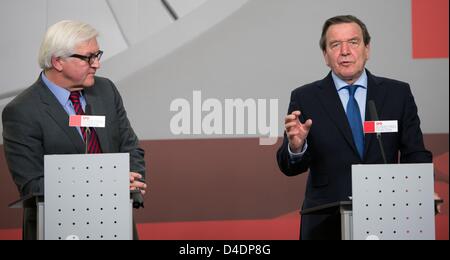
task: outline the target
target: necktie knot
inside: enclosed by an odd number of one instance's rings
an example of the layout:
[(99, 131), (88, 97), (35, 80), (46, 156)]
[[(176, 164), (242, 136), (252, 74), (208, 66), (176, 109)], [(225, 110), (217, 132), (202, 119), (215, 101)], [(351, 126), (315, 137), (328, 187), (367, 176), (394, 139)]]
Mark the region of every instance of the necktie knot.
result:
[(78, 102), (79, 104), (80, 98), (80, 92), (76, 91), (75, 92), (71, 92), (69, 98), (72, 102)]
[(69, 98), (73, 105), (75, 111), (77, 115), (84, 115), (84, 112), (81, 105), (80, 98), (81, 95), (80, 92), (76, 91), (77, 92), (71, 92)]
[(347, 89), (349, 92), (350, 97), (354, 97), (356, 91), (359, 87), (359, 85), (349, 85), (344, 88)]

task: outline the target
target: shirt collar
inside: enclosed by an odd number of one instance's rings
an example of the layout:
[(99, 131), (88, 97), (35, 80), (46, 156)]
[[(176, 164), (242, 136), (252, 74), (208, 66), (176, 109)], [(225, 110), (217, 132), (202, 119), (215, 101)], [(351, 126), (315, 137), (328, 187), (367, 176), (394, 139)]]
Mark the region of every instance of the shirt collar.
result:
[[(349, 84), (344, 81), (337, 76), (333, 71), (332, 73), (332, 77), (337, 90), (338, 91), (342, 90), (344, 88), (349, 85)], [(360, 77), (353, 85), (357, 85), (363, 87), (361, 88), (367, 89), (368, 82), (368, 78), (366, 70), (365, 69)]]
[[(70, 93), (71, 92), (66, 89), (62, 87), (57, 85), (51, 81), (47, 78), (44, 72), (42, 72), (41, 75), (41, 77), (43, 81), (48, 88), (54, 95), (57, 99), (60, 104), (64, 106), (69, 102)], [(80, 91), (82, 97), (83, 94), (81, 90), (81, 92)]]

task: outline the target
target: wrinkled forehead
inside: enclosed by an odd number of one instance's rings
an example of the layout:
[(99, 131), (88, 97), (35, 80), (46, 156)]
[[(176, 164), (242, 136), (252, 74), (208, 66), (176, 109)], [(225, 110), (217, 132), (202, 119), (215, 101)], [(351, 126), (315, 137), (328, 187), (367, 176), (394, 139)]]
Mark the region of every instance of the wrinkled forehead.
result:
[(354, 23), (340, 23), (342, 24), (337, 24), (330, 26), (327, 32), (327, 42), (336, 41), (344, 41), (352, 39), (362, 39), (363, 35), (362, 30), (358, 24)]

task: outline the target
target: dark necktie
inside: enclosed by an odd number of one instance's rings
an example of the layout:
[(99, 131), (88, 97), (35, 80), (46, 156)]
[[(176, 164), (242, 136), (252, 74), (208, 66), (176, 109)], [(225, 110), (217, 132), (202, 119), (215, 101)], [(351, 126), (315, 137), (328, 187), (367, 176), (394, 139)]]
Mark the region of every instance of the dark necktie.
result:
[(349, 100), (347, 106), (347, 116), (352, 132), (354, 141), (359, 154), (361, 159), (363, 159), (364, 147), (364, 137), (362, 125), (361, 115), (359, 107), (354, 95), (358, 87), (361, 87), (357, 85), (352, 85), (344, 87), (349, 91)]
[[(85, 127), (81, 127), (81, 131), (83, 136), (84, 141), (86, 141), (86, 138), (89, 133), (89, 143), (87, 148), (87, 152), (91, 154), (100, 153), (102, 153), (99, 141), (95, 129), (91, 128), (90, 128), (88, 132)], [(75, 111), (77, 115), (83, 115), (85, 114), (81, 106), (80, 97), (80, 92), (76, 91), (77, 92), (71, 92), (71, 94), (69, 98), (71, 101), (73, 105)]]

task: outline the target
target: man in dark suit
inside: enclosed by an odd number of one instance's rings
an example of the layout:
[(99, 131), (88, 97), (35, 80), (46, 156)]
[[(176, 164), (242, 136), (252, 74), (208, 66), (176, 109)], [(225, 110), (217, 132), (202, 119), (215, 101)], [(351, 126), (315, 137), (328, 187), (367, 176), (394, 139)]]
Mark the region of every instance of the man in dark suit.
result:
[[(407, 83), (372, 75), (365, 67), (370, 51), (370, 35), (364, 23), (354, 16), (337, 16), (326, 21), (323, 28), (320, 44), (326, 63), (331, 69), (329, 75), (322, 80), (300, 87), (292, 92), (288, 114), (285, 120), (285, 136), (284, 141), (277, 154), (278, 165), (282, 172), (290, 177), (309, 171), (303, 210), (332, 202), (348, 200), (351, 195), (351, 164), (376, 164), (383, 163), (382, 155), (374, 135), (363, 135), (362, 122), (370, 119), (366, 105), (371, 99), (375, 102), (380, 120), (398, 120), (399, 132), (383, 135), (384, 147), (388, 163), (432, 163), (432, 154), (425, 149), (416, 105), (409, 86)], [(328, 215), (302, 216), (300, 239), (340, 239), (339, 215)]]
[[(44, 194), (44, 155), (65, 154), (81, 154), (85, 152), (85, 140), (89, 134), (89, 153), (130, 153), (130, 190), (140, 190), (143, 195), (147, 186), (143, 181), (145, 173), (144, 151), (138, 147), (138, 139), (130, 124), (119, 93), (114, 85), (110, 80), (94, 76), (96, 72), (100, 67), (100, 59), (103, 52), (99, 48), (97, 41), (98, 32), (88, 24), (74, 21), (62, 21), (49, 28), (42, 43), (39, 55), (39, 63), (43, 71), (36, 82), (7, 105), (2, 113), (3, 127), (4, 149), (10, 172), (22, 196), (33, 193)], [(94, 128), (87, 132), (86, 129), (69, 127), (69, 115), (83, 114), (88, 104), (90, 108), (90, 114), (106, 116), (106, 128)], [(25, 209), (24, 214), (23, 239), (36, 239), (36, 210)]]

